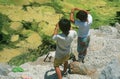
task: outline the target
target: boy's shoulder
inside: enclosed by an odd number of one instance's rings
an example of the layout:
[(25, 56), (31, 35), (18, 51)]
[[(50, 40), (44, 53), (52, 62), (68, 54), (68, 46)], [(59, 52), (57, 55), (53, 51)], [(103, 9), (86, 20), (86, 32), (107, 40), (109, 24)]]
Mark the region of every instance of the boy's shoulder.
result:
[(72, 29), (70, 31), (71, 33), (75, 33), (76, 31)]
[(74, 30), (70, 30), (70, 35), (72, 35), (77, 36), (77, 32)]
[(88, 23), (91, 24), (92, 24), (93, 19), (91, 14), (88, 14)]

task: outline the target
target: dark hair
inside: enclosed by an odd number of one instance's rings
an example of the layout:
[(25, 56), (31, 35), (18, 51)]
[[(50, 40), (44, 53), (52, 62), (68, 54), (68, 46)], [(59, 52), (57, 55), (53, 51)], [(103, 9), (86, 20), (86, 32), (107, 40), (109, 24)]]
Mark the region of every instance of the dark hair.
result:
[(62, 32), (67, 36), (69, 33), (70, 27), (71, 29), (71, 24), (69, 20), (67, 19), (61, 19), (58, 24), (59, 24), (59, 27)]
[(81, 9), (78, 13), (77, 11), (76, 18), (77, 18), (81, 21), (83, 22), (87, 21), (88, 13), (86, 11), (82, 10)]

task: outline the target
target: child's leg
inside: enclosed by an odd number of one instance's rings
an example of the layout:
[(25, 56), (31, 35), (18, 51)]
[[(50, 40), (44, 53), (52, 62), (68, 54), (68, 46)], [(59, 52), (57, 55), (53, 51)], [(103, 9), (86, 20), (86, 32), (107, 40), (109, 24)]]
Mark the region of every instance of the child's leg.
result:
[(62, 76), (61, 71), (59, 67), (55, 67), (55, 70), (58, 77), (58, 79), (62, 79)]
[(87, 49), (85, 49), (83, 53), (84, 58), (85, 57), (87, 53)]
[(82, 62), (84, 63), (84, 59), (87, 53), (87, 49), (89, 45), (90, 39), (89, 35), (86, 41), (86, 46), (83, 52), (83, 58)]
[(64, 68), (63, 72), (66, 72), (68, 67), (68, 61), (65, 61), (64, 64)]
[(80, 52), (78, 55), (78, 61), (84, 63), (84, 57), (83, 52)]
[(87, 49), (85, 49), (83, 53), (82, 63), (84, 63), (84, 60), (87, 53)]
[(78, 53), (79, 51), (78, 57), (79, 59), (77, 60), (82, 61), (82, 63), (84, 63), (84, 59), (87, 53), (87, 49), (89, 44), (90, 39), (89, 35), (88, 37), (80, 40), (80, 38), (77, 39), (79, 39), (78, 42)]

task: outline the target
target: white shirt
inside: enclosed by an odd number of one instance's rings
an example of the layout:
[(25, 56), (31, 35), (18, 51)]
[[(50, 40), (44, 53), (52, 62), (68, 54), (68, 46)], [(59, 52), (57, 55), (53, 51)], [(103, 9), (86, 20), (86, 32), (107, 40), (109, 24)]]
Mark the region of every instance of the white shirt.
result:
[(75, 20), (75, 25), (78, 26), (79, 30), (78, 28), (78, 37), (88, 37), (86, 36), (90, 35), (89, 28), (90, 30), (90, 26), (92, 23), (92, 17), (89, 13), (88, 16), (88, 22), (86, 21), (87, 22), (82, 22), (79, 20)]
[(72, 30), (70, 30), (68, 36), (65, 36), (63, 33), (59, 34), (53, 36), (53, 39), (56, 40), (56, 44), (57, 48), (56, 49), (55, 58), (61, 58), (70, 53), (70, 50), (71, 44), (73, 40), (77, 35), (76, 31)]

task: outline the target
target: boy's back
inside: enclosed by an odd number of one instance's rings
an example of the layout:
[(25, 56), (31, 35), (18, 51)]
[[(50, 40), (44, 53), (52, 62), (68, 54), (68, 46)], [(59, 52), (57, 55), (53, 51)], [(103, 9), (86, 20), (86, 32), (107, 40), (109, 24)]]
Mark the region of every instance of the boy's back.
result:
[(55, 39), (57, 43), (56, 53), (55, 57), (57, 58), (61, 58), (66, 55), (70, 53), (70, 49), (71, 43), (73, 40), (77, 35), (76, 31), (72, 30), (70, 30), (68, 36), (64, 36), (66, 35), (62, 33), (61, 34), (55, 35), (53, 37), (54, 41)]

